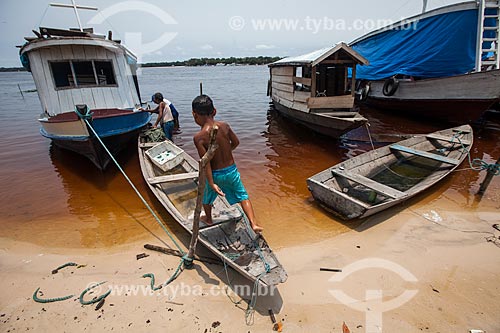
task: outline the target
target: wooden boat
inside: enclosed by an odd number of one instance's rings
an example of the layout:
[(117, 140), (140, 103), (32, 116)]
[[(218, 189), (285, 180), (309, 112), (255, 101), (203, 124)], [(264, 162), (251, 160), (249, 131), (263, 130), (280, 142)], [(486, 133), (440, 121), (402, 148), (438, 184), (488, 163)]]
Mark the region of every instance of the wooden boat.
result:
[(328, 210), (344, 219), (349, 219), (366, 217), (398, 204), (424, 191), (448, 175), (460, 165), (467, 156), (473, 142), (473, 134), (472, 129), (468, 124), (458, 127), (452, 128), (425, 135), (420, 135), (383, 147), (365, 153), (345, 161), (323, 171), (307, 179), (308, 187), (315, 199)]
[(390, 96), (384, 94), (384, 88), (389, 80), (377, 80), (369, 83), (369, 92), (365, 104), (371, 107), (398, 113), (404, 110), (404, 114), (411, 114), (416, 117), (422, 117), (456, 123), (473, 122), (481, 117), (487, 109), (500, 100), (500, 70), (490, 70), (442, 78), (436, 78), (417, 80), (398, 80), (398, 89)]
[(371, 32), (351, 42), (350, 46), (369, 60), (369, 65), (358, 68), (358, 95), (357, 104), (403, 114), (461, 124), (478, 120), (488, 108), (500, 100), (500, 58), (499, 53), (500, 17), (500, 6), (498, 0), (482, 0), (457, 3), (425, 12), (425, 4), (423, 13)]
[[(123, 149), (130, 140), (135, 139), (141, 130), (151, 119), (151, 114), (136, 110), (140, 103), (139, 87), (136, 76), (137, 57), (118, 41), (112, 39), (111, 33), (106, 36), (94, 34), (93, 29), (67, 30), (41, 27), (39, 31), (33, 30), (35, 37), (26, 37), (27, 42), (20, 49), (21, 62), (26, 69), (32, 73), (43, 111), (38, 120), (41, 125), (40, 133), (45, 137), (51, 139), (54, 144), (68, 150), (74, 151), (87, 157), (100, 169), (105, 169), (110, 162), (110, 158), (87, 125), (76, 113), (76, 106), (81, 104), (85, 114), (88, 112), (91, 125), (107, 146), (111, 153), (116, 154)], [(80, 7), (75, 5), (75, 11)]]
[[(230, 206), (225, 198), (218, 197), (214, 203), (213, 214), (214, 224), (209, 226), (200, 222), (199, 242), (235, 270), (252, 281), (258, 280), (262, 285), (273, 286), (286, 281), (287, 275), (277, 258), (263, 237), (257, 236), (245, 221), (240, 205)], [(187, 232), (192, 233), (193, 215), (196, 203), (197, 192), (198, 162), (171, 142), (167, 140), (162, 143), (165, 147), (159, 151), (175, 152), (176, 157), (165, 163), (171, 164), (166, 167), (154, 162), (158, 153), (158, 143), (151, 143), (146, 136), (140, 134), (138, 147), (140, 164), (143, 176), (152, 192), (170, 214)], [(265, 262), (269, 265), (270, 271), (266, 273)], [(157, 150), (154, 154), (147, 152), (153, 149)]]
[[(312, 130), (325, 135), (337, 138), (349, 131), (364, 124), (367, 120), (358, 113), (353, 107), (355, 91), (351, 87), (356, 78), (356, 64), (368, 64), (367, 60), (342, 42), (332, 47), (319, 50), (300, 56), (282, 59), (269, 65), (270, 69), (270, 77), (268, 94), (272, 99), (275, 109), (284, 116), (307, 127)], [(348, 77), (348, 68), (353, 68), (352, 77)]]

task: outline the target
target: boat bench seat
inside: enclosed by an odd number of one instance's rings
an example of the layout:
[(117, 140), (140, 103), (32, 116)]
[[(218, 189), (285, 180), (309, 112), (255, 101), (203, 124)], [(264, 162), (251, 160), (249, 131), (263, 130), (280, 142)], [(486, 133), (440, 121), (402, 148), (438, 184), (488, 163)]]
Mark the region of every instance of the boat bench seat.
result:
[(457, 165), (460, 164), (460, 161), (456, 159), (450, 158), (436, 154), (414, 149), (396, 144), (390, 145), (390, 149), (399, 151), (431, 159), (439, 161), (445, 163), (453, 165)]
[(362, 185), (373, 190), (378, 193), (393, 199), (398, 199), (403, 198), (407, 196), (407, 194), (391, 187), (377, 182), (371, 179), (358, 174), (351, 173), (347, 171), (339, 169), (332, 169), (331, 171), (334, 176), (340, 176), (357, 183)]
[(153, 177), (147, 179), (148, 183), (152, 185), (175, 181), (198, 178), (198, 172), (190, 172), (188, 173), (184, 173), (168, 175), (163, 176)]
[(437, 134), (429, 134), (425, 136), (427, 137), (425, 138), (431, 139), (453, 143), (464, 144), (462, 145), (470, 146), (471, 144), (471, 142), (469, 140), (461, 139), (454, 137), (445, 136)]
[(147, 142), (145, 143), (139, 143), (139, 147), (141, 148), (148, 149), (146, 148), (151, 148), (159, 144), (161, 142)]

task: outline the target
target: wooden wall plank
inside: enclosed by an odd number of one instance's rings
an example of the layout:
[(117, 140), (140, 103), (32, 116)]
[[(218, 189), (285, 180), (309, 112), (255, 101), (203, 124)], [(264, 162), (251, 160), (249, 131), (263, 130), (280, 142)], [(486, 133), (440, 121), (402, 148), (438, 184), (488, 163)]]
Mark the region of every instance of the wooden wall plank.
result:
[(307, 103), (307, 100), (310, 96), (311, 98), (311, 92), (303, 91), (295, 91), (294, 94), (294, 102), (297, 101), (304, 103)]
[(72, 102), (73, 100), (73, 105), (82, 104), (86, 104), (82, 95), (81, 89), (68, 89), (69, 92), (71, 92)]
[(78, 60), (85, 60), (85, 56), (84, 47), (81, 45), (71, 45), (73, 56), (73, 58), (71, 59)]
[(94, 109), (96, 108), (96, 104), (94, 100), (94, 97), (92, 93), (92, 88), (82, 88), (81, 91), (82, 98), (84, 102), (90, 109)]
[(103, 88), (98, 88), (103, 92), (105, 105), (106, 105), (106, 108), (112, 108), (116, 106), (113, 102), (114, 99), (111, 90), (113, 88), (107, 87), (101, 87)]
[(41, 48), (43, 49), (39, 49), (39, 55), (41, 59), (41, 62), (46, 81), (47, 86), (47, 90), (48, 104), (50, 104), (51, 108), (49, 111), (50, 114), (58, 114), (62, 112), (58, 94), (56, 93), (52, 72), (50, 68), (49, 61), (52, 57), (52, 53), (50, 49), (46, 48)]
[(343, 95), (341, 96), (319, 97), (313, 97), (309, 98), (307, 104), (310, 109), (327, 108), (353, 108), (354, 98), (350, 95)]
[(62, 90), (57, 90), (57, 92), (59, 99), (61, 110), (61, 112), (68, 112), (74, 110), (74, 106), (71, 93), (69, 89), (64, 89)]
[(282, 83), (286, 84), (290, 84), (291, 85), (293, 83), (292, 76), (280, 76), (276, 75), (275, 77), (273, 74), (272, 78), (272, 82)]
[(291, 66), (280, 66), (278, 67), (272, 67), (271, 70), (271, 74), (272, 76), (276, 75), (293, 76), (294, 68)]
[(133, 107), (139, 102), (136, 91), (132, 76), (131, 70), (126, 60), (121, 54), (116, 57), (117, 61), (117, 65), (121, 68), (120, 69), (122, 75), (122, 79), (121, 88), (119, 84), (120, 91), (122, 91), (126, 98), (123, 102), (125, 103), (124, 107)]
[(130, 93), (131, 92), (127, 91), (128, 86), (128, 82), (126, 82), (126, 77), (124, 71), (122, 58), (114, 53), (110, 51), (106, 50), (106, 58), (112, 61), (118, 87), (110, 87), (113, 98), (113, 104), (117, 107), (126, 107), (130, 98)]
[(273, 90), (275, 89), (280, 90), (286, 92), (288, 92), (293, 93), (294, 89), (293, 85), (288, 84), (284, 84), (276, 82), (273, 82), (272, 85)]
[(52, 112), (48, 100), (48, 86), (46, 80), (46, 78), (41, 61), (40, 55), (35, 51), (33, 52), (29, 52), (28, 55), (31, 67), (32, 73), (42, 107), (42, 109), (47, 111)]
[(309, 86), (311, 86), (312, 81), (311, 78), (295, 77), (292, 78), (293, 82), (300, 83)]
[(306, 103), (303, 103), (298, 101), (294, 101), (292, 108), (299, 111), (305, 112), (309, 112), (309, 109)]
[(277, 90), (276, 90), (274, 91), (273, 92), (273, 96), (274, 96), (278, 97), (282, 99), (286, 99), (290, 101), (291, 102), (293, 102), (293, 93), (285, 92)]
[(286, 107), (291, 108), (293, 107), (293, 102), (288, 100), (273, 96), (273, 101), (282, 105)]
[(96, 87), (91, 89), (93, 97), (95, 104), (95, 108), (99, 109), (106, 108), (105, 98), (104, 94), (102, 90), (104, 88)]

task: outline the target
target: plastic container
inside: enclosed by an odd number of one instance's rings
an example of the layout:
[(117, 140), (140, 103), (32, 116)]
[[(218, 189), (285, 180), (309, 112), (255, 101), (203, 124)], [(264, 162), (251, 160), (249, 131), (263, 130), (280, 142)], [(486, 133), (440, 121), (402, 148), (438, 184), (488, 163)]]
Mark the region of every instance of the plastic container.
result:
[(146, 154), (153, 163), (157, 166), (164, 171), (168, 171), (181, 163), (183, 159), (182, 155), (184, 151), (169, 141), (164, 141), (154, 146), (146, 151)]

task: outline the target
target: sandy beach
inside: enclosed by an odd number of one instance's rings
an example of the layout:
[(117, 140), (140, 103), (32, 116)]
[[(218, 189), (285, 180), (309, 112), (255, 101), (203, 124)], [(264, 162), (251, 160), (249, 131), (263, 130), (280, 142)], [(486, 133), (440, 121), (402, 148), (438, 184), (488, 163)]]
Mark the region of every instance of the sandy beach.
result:
[[(272, 307), (285, 332), (342, 332), (342, 322), (346, 323), (351, 332), (467, 332), (471, 329), (481, 329), (488, 333), (500, 332), (499, 310), (500, 266), (499, 232), (492, 225), (500, 222), (500, 196), (499, 185), (495, 178), (478, 209), (462, 210), (454, 200), (446, 196), (415, 199), (396, 209), (369, 218), (356, 228), (334, 237), (329, 237), (318, 242), (293, 246), (272, 244), (289, 275), (288, 281), (276, 290), (260, 290), (253, 316), (245, 318), (248, 300), (243, 300), (235, 291), (249, 298), (253, 285), (230, 270), (226, 273), (223, 265), (196, 262), (195, 269), (183, 271), (177, 280), (156, 292), (149, 290), (150, 279), (141, 277), (147, 273), (155, 273), (156, 286), (171, 277), (179, 262), (179, 258), (144, 249), (143, 244), (164, 245), (147, 233), (144, 239), (123, 245), (96, 249), (76, 249), (43, 247), (7, 238), (1, 238), (1, 268), (0, 327), (3, 332), (35, 331), (138, 331), (241, 332), (270, 332), (273, 328), (267, 310)], [(112, 289), (102, 308), (96, 311), (94, 305), (81, 306), (78, 297), (89, 284), (108, 281), (85, 296), (86, 301)], [(66, 301), (47, 303), (33, 302), (32, 295), (39, 286), (41, 291), (40, 299), (76, 295)], [(56, 275), (50, 272), (68, 261), (87, 266), (62, 268)], [(339, 269), (343, 272), (320, 271), (320, 268)], [(136, 254), (147, 253), (148, 257), (137, 260)], [(207, 256), (206, 250), (200, 249), (198, 255)], [(246, 325), (246, 319), (251, 320), (253, 325)]]

